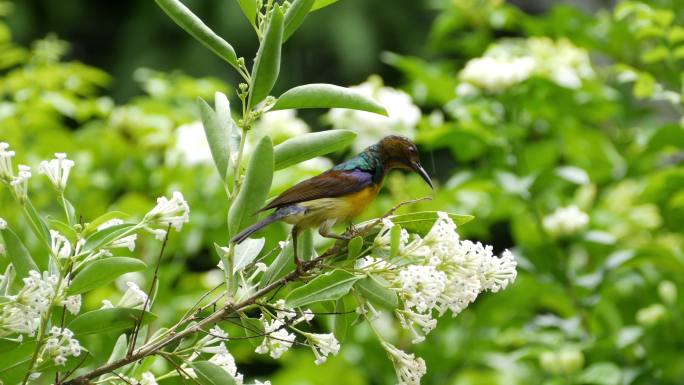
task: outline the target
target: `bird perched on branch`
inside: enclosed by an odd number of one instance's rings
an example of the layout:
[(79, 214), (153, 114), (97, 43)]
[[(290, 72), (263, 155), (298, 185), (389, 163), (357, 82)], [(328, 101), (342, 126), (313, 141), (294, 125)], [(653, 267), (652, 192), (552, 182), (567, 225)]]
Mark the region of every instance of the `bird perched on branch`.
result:
[(377, 195), (388, 172), (393, 169), (404, 169), (414, 171), (424, 179), (431, 188), (433, 187), (431, 179), (420, 163), (419, 154), (415, 144), (406, 137), (392, 135), (384, 138), (354, 157), (321, 174), (298, 183), (278, 196), (259, 211), (275, 209), (272, 214), (255, 224), (245, 229), (234, 237), (231, 241), (239, 244), (252, 234), (271, 223), (281, 220), (294, 225), (291, 232), (296, 266), (301, 269), (301, 262), (297, 255), (297, 235), (306, 228), (318, 227), (321, 236), (336, 239), (348, 239), (350, 235), (337, 235), (330, 230), (334, 224), (340, 222), (348, 223), (365, 209)]

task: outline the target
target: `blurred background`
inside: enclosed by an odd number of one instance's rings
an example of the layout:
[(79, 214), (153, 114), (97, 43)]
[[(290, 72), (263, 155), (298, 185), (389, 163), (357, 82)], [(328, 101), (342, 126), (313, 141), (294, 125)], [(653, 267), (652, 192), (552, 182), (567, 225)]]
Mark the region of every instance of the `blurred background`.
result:
[[(503, 293), (484, 295), (455, 319), (441, 319), (437, 329), (412, 351), (426, 359), (428, 370), (422, 384), (684, 384), (684, 305), (678, 293), (684, 282), (684, 127), (682, 97), (684, 77), (684, 3), (677, 0), (628, 1), (376, 0), (341, 0), (308, 16), (302, 27), (285, 45), (281, 74), (274, 96), (298, 84), (322, 82), (353, 86), (376, 97), (390, 112), (390, 119), (375, 120), (367, 115), (334, 110), (268, 113), (255, 130), (271, 135), (276, 143), (303, 132), (345, 127), (359, 132), (358, 144), (347, 152), (309, 161), (276, 174), (272, 195), (324, 169), (387, 134), (399, 133), (417, 140), (428, 172), (438, 181), (434, 199), (411, 208), (472, 214), (477, 218), (460, 229), (462, 236), (514, 251), (519, 263), (519, 279)], [(197, 96), (211, 100), (215, 91), (226, 92), (235, 104), (236, 78), (230, 68), (174, 24), (152, 1), (76, 1), (23, 0), (0, 3), (0, 141), (10, 142), (20, 163), (36, 166), (55, 152), (67, 152), (76, 162), (67, 194), (86, 223), (111, 208), (138, 215), (153, 207), (155, 197), (182, 190), (191, 207), (191, 224), (172, 236), (162, 269), (159, 296), (154, 309), (163, 325), (178, 317), (202, 292), (222, 281), (212, 243), (226, 244), (224, 192), (212, 164), (196, 108)], [(317, 367), (309, 351), (297, 348), (276, 362), (254, 354), (247, 342), (229, 346), (246, 378), (269, 378), (276, 385), (394, 384), (393, 368), (369, 331), (360, 325), (343, 343), (341, 355)], [(189, 0), (183, 2), (250, 61), (258, 47), (256, 38), (234, 0)], [(400, 201), (431, 194), (418, 177), (394, 172), (366, 217), (377, 216)], [(41, 212), (60, 213), (46, 178), (32, 178), (30, 192)], [(0, 216), (32, 237), (7, 190), (0, 190)], [(123, 279), (116, 288), (100, 289), (83, 299), (85, 309), (99, 308), (101, 300), (122, 295)], [(160, 245), (152, 239), (141, 239), (135, 255), (152, 262)], [(410, 338), (388, 320), (386, 329), (398, 346), (408, 348)], [(271, 247), (286, 236), (286, 227), (273, 226), (264, 233)], [(94, 356), (105, 361), (112, 346), (88, 346)], [(125, 278), (143, 282), (151, 277), (142, 274)]]

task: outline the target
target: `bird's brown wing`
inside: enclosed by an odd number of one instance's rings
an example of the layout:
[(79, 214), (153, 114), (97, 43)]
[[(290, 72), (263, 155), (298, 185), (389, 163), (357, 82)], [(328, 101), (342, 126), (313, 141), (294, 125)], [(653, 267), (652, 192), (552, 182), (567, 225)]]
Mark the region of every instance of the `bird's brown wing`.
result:
[(263, 211), (291, 204), (325, 198), (332, 198), (354, 193), (359, 191), (373, 184), (371, 173), (356, 169), (354, 170), (331, 170), (319, 175), (303, 181), (295, 185), (281, 194), (260, 210)]

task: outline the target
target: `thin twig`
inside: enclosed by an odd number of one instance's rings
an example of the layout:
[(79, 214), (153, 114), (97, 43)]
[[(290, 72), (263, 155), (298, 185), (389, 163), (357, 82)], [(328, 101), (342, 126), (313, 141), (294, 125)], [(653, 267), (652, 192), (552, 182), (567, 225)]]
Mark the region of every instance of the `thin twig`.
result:
[(140, 316), (137, 320), (132, 333), (130, 342), (127, 353), (127, 356), (130, 356), (135, 348), (139, 332), (143, 322), (145, 312), (149, 310), (148, 307), (150, 303), (150, 299), (155, 286), (158, 280), (159, 269), (161, 262), (169, 237), (171, 229), (171, 225), (169, 224), (163, 241), (157, 261), (152, 281), (145, 300), (142, 312), (141, 311)]

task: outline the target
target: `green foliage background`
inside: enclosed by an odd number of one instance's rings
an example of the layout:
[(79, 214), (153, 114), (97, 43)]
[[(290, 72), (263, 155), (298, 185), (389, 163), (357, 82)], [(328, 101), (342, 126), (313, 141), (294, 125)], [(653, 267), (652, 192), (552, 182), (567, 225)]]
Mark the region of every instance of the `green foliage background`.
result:
[[(444, 319), (415, 352), (426, 359), (428, 371), (423, 384), (681, 384), (684, 377), (684, 347), (681, 290), (684, 279), (684, 123), (681, 103), (684, 63), (684, 5), (677, 1), (623, 2), (592, 14), (571, 5), (556, 5), (536, 15), (500, 1), (465, 0), (361, 4), (344, 0), (318, 13), (327, 21), (339, 10), (340, 20), (329, 26), (314, 12), (286, 50), (278, 91), (307, 80), (357, 84), (372, 72), (380, 71), (388, 84), (405, 89), (424, 112), (416, 136), (429, 172), (439, 180), (433, 201), (419, 203), (414, 210), (442, 210), (477, 216), (461, 229), (462, 235), (504, 248), (514, 248), (519, 261), (519, 277), (512, 287), (495, 295), (485, 295), (455, 319)], [(190, 39), (176, 47), (174, 37), (182, 34), (151, 1), (144, 3), (133, 27), (112, 46), (100, 37), (101, 48), (116, 59), (107, 72), (69, 53), (69, 44), (52, 36), (29, 44), (17, 44), (11, 32), (14, 27), (25, 37), (31, 35), (31, 4), (1, 4), (4, 21), (0, 26), (0, 141), (10, 142), (20, 162), (34, 165), (58, 151), (68, 153), (76, 162), (67, 195), (88, 222), (109, 209), (142, 213), (154, 205), (154, 199), (175, 189), (183, 192), (192, 209), (190, 224), (179, 234), (173, 233), (161, 272), (161, 283), (155, 309), (161, 323), (175, 319), (217, 280), (212, 242), (226, 244), (224, 191), (211, 163), (191, 165), (173, 159), (177, 127), (198, 120), (195, 98), (212, 99), (216, 90), (233, 96), (236, 80), (217, 71), (219, 60)], [(469, 59), (481, 56), (492, 43), (511, 37), (565, 39), (590, 52), (596, 75), (576, 89), (562, 87), (540, 75), (502, 91), (466, 97), (457, 95), (458, 74)], [(360, 326), (344, 341), (342, 354), (317, 368), (308, 351), (295, 350), (276, 363), (255, 355), (248, 343), (230, 345), (244, 375), (271, 378), (274, 384), (392, 384), (395, 373), (366, 328)], [(366, 217), (378, 215), (397, 202), (429, 193), (418, 177), (394, 173)], [(543, 216), (572, 203), (591, 216), (587, 230), (570, 237), (554, 237), (541, 226)], [(190, 7), (217, 7), (216, 22), (236, 46), (251, 46), (236, 30), (248, 28), (236, 5), (226, 1), (187, 2)], [(58, 213), (45, 178), (31, 179), (32, 198), (41, 211)], [(273, 194), (318, 171), (299, 167), (274, 179)], [(23, 223), (6, 190), (0, 190), (0, 215), (11, 223)], [(85, 308), (98, 308), (101, 300), (120, 294), (113, 285), (84, 297)], [(158, 251), (158, 242), (142, 239), (135, 255), (151, 262)], [(559, 166), (585, 169), (589, 180), (577, 181), (559, 176)], [(286, 236), (286, 227), (273, 226), (266, 231), (269, 249)], [(316, 131), (328, 128), (316, 114), (303, 115)], [(101, 361), (114, 342), (115, 334), (108, 345), (92, 353)], [(276, 144), (289, 136), (288, 132), (271, 132)], [(164, 36), (155, 40), (140, 31), (156, 31)], [(350, 154), (339, 153), (334, 162)], [(31, 232), (23, 231), (31, 245)]]

